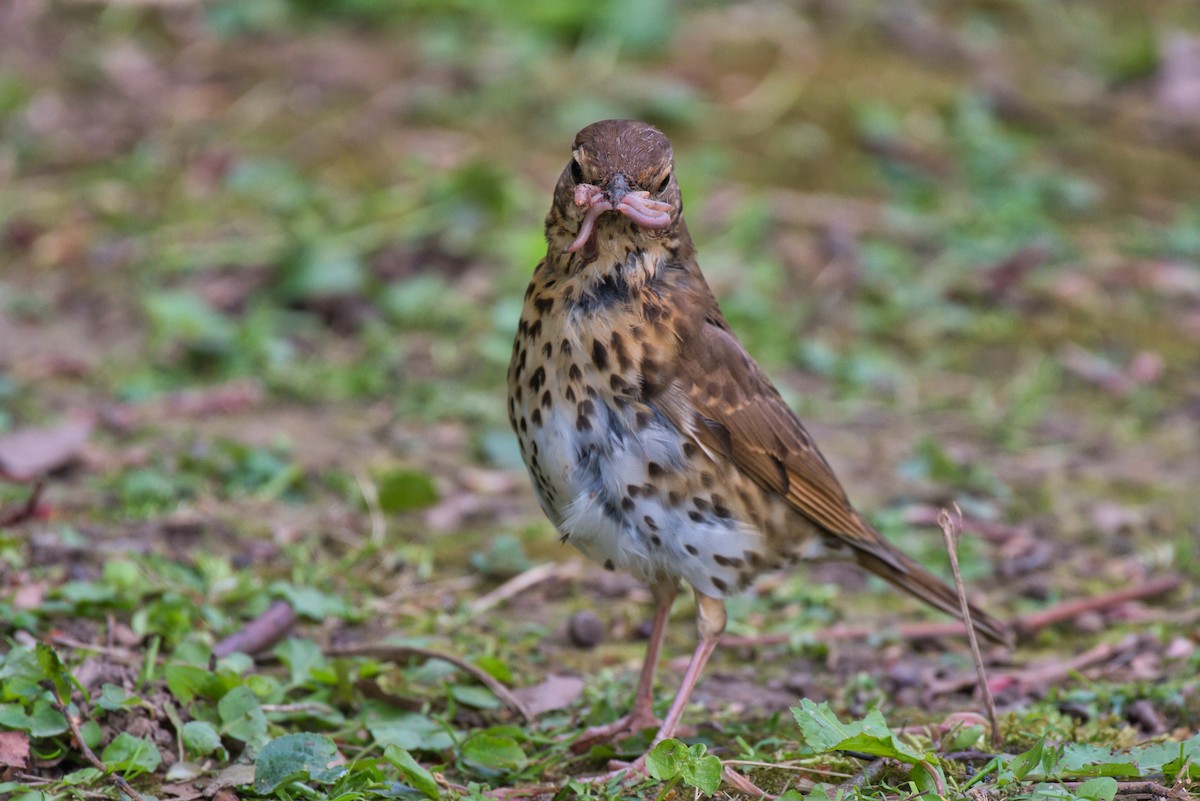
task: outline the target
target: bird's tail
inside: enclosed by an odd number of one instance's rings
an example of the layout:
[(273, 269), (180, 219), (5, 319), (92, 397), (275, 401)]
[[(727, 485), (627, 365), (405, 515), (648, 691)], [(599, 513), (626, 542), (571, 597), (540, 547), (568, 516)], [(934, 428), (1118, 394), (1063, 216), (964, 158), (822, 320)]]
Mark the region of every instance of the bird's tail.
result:
[[(880, 538), (870, 550), (855, 548), (855, 557), (859, 565), (928, 604), (961, 619), (962, 615), (959, 597), (953, 588), (907, 556)], [(976, 631), (991, 640), (1008, 645), (1012, 645), (1012, 635), (1006, 625), (969, 603), (971, 620)]]

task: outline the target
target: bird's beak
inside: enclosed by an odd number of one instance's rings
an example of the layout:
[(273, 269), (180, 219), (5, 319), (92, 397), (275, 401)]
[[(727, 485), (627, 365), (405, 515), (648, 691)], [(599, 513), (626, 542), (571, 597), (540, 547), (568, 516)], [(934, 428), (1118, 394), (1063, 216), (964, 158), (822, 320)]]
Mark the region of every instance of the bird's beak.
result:
[(625, 198), (629, 190), (627, 179), (618, 171), (608, 183), (604, 193), (613, 209), (619, 209), (621, 201)]
[(670, 203), (649, 199), (649, 191), (630, 191), (627, 179), (619, 172), (603, 188), (590, 184), (579, 184), (575, 186), (574, 205), (586, 209), (576, 239), (563, 250), (569, 254), (578, 251), (590, 242), (595, 228), (596, 219), (602, 214), (609, 211), (617, 211), (644, 229), (661, 230), (670, 226), (672, 219), (670, 214), (671, 208)]

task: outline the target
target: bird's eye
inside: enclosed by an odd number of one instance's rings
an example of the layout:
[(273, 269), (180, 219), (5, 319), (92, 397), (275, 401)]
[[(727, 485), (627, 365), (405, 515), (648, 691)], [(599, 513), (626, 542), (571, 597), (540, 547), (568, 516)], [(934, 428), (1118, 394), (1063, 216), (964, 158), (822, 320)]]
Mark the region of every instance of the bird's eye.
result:
[(659, 185), (656, 190), (656, 194), (660, 194), (666, 190), (669, 186), (672, 174), (668, 173), (663, 179)]
[(570, 169), (572, 180), (577, 184), (583, 183), (584, 181), (581, 165), (579, 163), (577, 159), (572, 159), (570, 165)]

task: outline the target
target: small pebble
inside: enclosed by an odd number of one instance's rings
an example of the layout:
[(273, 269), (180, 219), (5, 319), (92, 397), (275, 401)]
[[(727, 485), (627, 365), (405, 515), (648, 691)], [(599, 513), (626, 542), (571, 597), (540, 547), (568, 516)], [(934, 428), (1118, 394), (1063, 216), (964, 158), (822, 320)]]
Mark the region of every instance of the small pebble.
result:
[(569, 619), (567, 627), (569, 638), (572, 644), (579, 648), (590, 649), (594, 647), (604, 639), (605, 627), (598, 617), (590, 611), (575, 612)]
[(904, 688), (917, 686), (922, 683), (922, 678), (920, 669), (915, 665), (908, 662), (898, 662), (890, 667), (887, 671), (887, 677), (899, 688)]

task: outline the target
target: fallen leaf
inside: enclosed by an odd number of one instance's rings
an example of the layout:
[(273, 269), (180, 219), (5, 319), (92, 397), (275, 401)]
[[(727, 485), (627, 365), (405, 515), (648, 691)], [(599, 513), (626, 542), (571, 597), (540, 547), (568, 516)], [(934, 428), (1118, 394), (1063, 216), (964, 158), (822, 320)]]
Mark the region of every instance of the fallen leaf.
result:
[(513, 694), (522, 702), (535, 717), (546, 712), (565, 708), (571, 705), (582, 693), (585, 683), (583, 679), (577, 677), (561, 676), (552, 674), (539, 684), (514, 690)]
[[(253, 765), (245, 764), (232, 764), (225, 768), (210, 781), (205, 788), (205, 795), (221, 798), (221, 793), (230, 787), (251, 785), (254, 781), (255, 769)], [(237, 798), (236, 794), (232, 794), (232, 798)]]
[(192, 801), (203, 796), (203, 791), (192, 784), (188, 782), (173, 783), (163, 784), (160, 788), (163, 794), (171, 797), (172, 801)]
[(27, 764), (30, 748), (29, 735), (23, 731), (5, 731), (0, 733), (0, 765), (11, 768), (24, 769)]
[(17, 481), (30, 481), (71, 463), (79, 454), (91, 433), (94, 422), (89, 418), (68, 421), (52, 428), (34, 428), (19, 430), (0, 438), (0, 474)]

